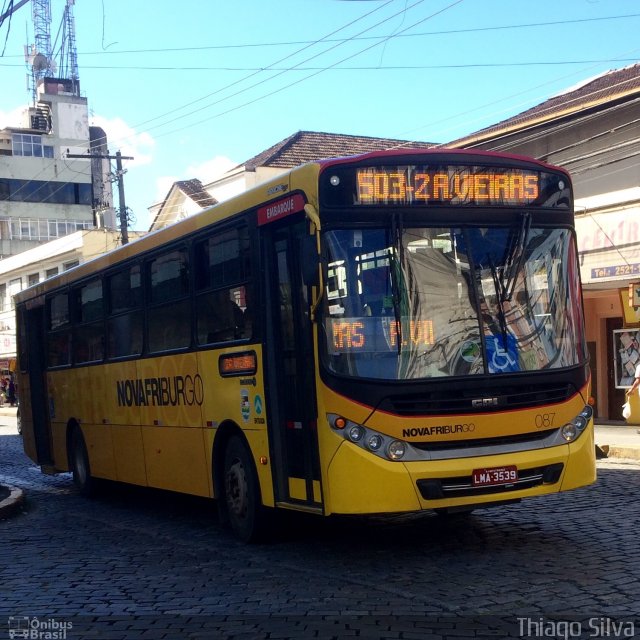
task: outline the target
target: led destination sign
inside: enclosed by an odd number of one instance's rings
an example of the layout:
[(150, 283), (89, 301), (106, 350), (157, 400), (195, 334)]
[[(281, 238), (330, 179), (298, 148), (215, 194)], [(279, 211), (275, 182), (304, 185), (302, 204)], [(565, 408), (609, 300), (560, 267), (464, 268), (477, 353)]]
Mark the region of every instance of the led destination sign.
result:
[[(356, 169), (356, 204), (365, 205), (396, 204), (416, 204), (439, 203), (461, 205), (526, 205), (536, 202), (541, 194), (541, 172), (490, 167), (447, 166), (443, 167), (413, 166), (395, 166)], [(558, 188), (562, 189), (564, 185), (560, 183)]]
[(397, 321), (387, 318), (360, 317), (356, 318), (344, 319), (328, 318), (325, 325), (329, 352), (333, 355), (340, 353), (369, 352), (383, 352), (397, 349), (399, 343), (402, 348), (415, 348), (432, 346), (435, 342), (433, 320), (410, 320), (406, 318), (402, 319), (399, 326)]

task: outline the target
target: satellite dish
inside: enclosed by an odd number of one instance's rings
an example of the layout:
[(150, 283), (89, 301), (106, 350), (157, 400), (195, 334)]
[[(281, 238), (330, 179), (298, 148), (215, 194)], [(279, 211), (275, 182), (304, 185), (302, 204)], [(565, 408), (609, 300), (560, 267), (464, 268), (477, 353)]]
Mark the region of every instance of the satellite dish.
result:
[(49, 67), (49, 62), (46, 56), (42, 54), (38, 53), (34, 55), (31, 62), (33, 70), (37, 72), (44, 71)]

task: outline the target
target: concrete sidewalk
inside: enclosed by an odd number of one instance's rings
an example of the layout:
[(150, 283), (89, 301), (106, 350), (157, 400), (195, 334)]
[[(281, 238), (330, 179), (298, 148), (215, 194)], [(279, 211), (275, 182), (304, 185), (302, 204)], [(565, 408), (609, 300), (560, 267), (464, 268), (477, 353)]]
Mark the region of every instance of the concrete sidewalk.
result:
[(595, 443), (606, 454), (608, 458), (623, 458), (627, 459), (640, 460), (640, 425), (636, 425), (626, 424), (621, 422), (606, 424), (595, 424)]
[(0, 416), (10, 416), (15, 417), (17, 414), (17, 407), (11, 407), (10, 405), (6, 404), (4, 406), (0, 407)]
[[(8, 517), (21, 508), (25, 499), (25, 493), (21, 488), (5, 484), (0, 485), (0, 519)], [(16, 417), (17, 413), (17, 407), (12, 407), (6, 404), (0, 408), (0, 416), (5, 416)]]

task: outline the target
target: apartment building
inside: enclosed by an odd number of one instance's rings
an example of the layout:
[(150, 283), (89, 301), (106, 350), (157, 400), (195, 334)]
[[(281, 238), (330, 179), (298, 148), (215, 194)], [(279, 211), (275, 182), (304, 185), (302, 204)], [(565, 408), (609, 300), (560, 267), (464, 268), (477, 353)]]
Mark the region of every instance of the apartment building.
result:
[[(113, 203), (109, 160), (94, 157), (107, 154), (107, 140), (103, 129), (89, 126), (87, 99), (78, 95), (78, 89), (72, 80), (46, 77), (38, 81), (36, 99), (33, 105), (25, 110), (22, 126), (0, 129), (0, 371), (8, 369), (15, 354), (15, 323), (12, 296), (20, 290), (121, 244)], [(71, 158), (78, 155), (86, 155), (86, 158)]]

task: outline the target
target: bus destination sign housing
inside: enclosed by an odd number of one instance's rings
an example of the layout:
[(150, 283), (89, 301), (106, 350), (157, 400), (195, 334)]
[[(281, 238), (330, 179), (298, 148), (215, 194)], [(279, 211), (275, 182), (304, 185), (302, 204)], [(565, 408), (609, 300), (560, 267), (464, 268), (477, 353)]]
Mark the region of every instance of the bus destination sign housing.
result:
[(392, 166), (330, 167), (323, 177), (323, 200), (326, 205), (377, 206), (399, 205), (420, 207), (428, 205), (443, 206), (526, 207), (535, 206), (567, 209), (571, 197), (568, 182), (562, 174), (531, 169), (482, 165), (403, 165)]

